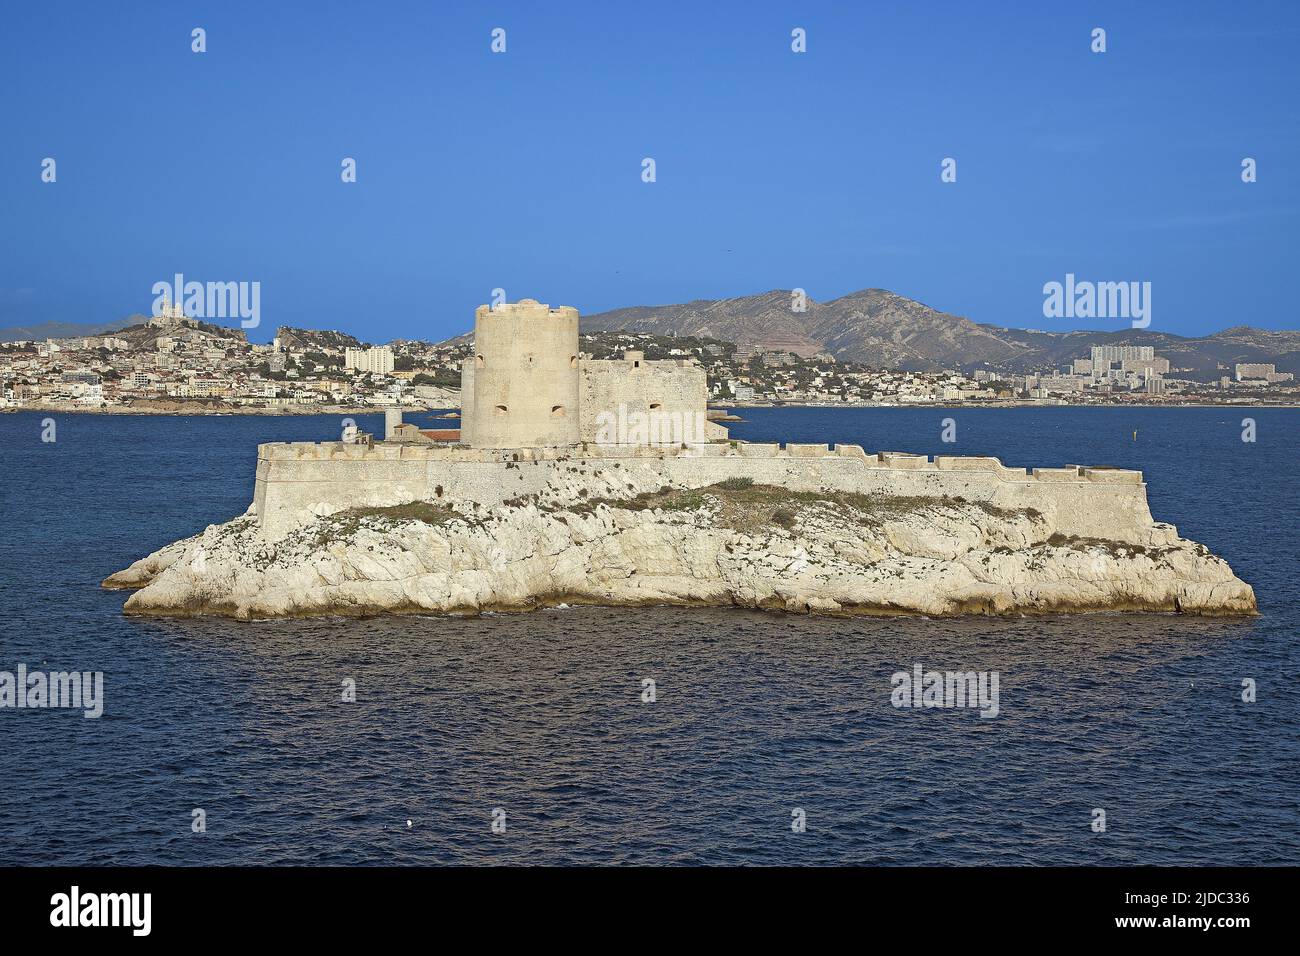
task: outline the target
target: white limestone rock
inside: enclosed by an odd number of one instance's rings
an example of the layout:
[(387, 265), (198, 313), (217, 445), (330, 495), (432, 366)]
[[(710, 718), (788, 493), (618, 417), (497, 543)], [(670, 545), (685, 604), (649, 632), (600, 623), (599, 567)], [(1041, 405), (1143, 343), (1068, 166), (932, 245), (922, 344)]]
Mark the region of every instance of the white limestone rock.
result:
[(430, 503), (346, 512), (318, 518), (279, 540), (267, 540), (250, 514), (164, 548), (105, 580), (105, 587), (139, 587), (124, 606), (128, 613), (174, 615), (211, 614), (250, 618), (316, 614), (373, 614), (389, 612), (475, 613), (486, 610), (521, 610), (560, 603), (730, 605), (830, 614), (996, 614), (1123, 610), (1238, 615), (1256, 613), (1255, 594), (1225, 563), (1199, 544), (1181, 539), (1170, 524), (1152, 523), (1142, 544), (1066, 538), (1040, 512), (1003, 510), (961, 500), (884, 498), (835, 493), (823, 498), (762, 486), (731, 488), (716, 486), (698, 491), (663, 490), (628, 501), (590, 501), (563, 509), (531, 501), (463, 514)]
[(185, 554), (198, 536), (175, 542), (133, 563), (127, 568), (113, 574), (102, 582), (102, 586), (107, 589), (133, 589), (143, 587), (159, 576)]

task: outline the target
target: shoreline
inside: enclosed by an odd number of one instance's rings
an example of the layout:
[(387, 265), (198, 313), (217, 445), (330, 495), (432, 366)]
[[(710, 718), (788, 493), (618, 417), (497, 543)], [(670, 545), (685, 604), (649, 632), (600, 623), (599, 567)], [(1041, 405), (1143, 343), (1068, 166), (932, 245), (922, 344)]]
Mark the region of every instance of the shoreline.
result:
[(279, 408), (237, 407), (214, 408), (196, 403), (193, 407), (165, 408), (137, 408), (124, 406), (103, 408), (90, 408), (55, 406), (28, 406), (0, 408), (0, 414), (29, 412), (36, 413), (116, 416), (231, 417), (242, 416), (301, 417), (325, 415), (382, 415), (387, 407), (400, 407), (402, 412), (420, 414), (444, 409), (412, 406), (306, 406)]
[[(122, 616), (129, 619), (174, 620), (207, 619), (230, 621), (242, 626), (274, 621), (326, 619), (348, 620), (414, 616), (436, 619), (471, 619), (495, 616), (529, 616), (539, 611), (584, 608), (611, 610), (632, 610), (652, 608), (702, 609), (770, 614), (774, 617), (795, 616), (850, 620), (860, 618), (954, 621), (975, 619), (1028, 620), (1032, 619), (1124, 616), (1138, 620), (1155, 614), (1180, 619), (1194, 618), (1249, 622), (1263, 615), (1259, 610), (1199, 610), (1192, 614), (1178, 610), (1176, 604), (1128, 602), (995, 609), (991, 601), (974, 601), (967, 607), (945, 611), (924, 610), (880, 604), (843, 604), (833, 609), (786, 605), (773, 600), (753, 605), (692, 599), (668, 600), (663, 598), (604, 602), (581, 594), (554, 594), (515, 604), (493, 604), (437, 610), (415, 604), (399, 605), (346, 605), (281, 613), (253, 613), (243, 616), (225, 605), (173, 609), (123, 608)], [(133, 587), (106, 584), (108, 578), (100, 586), (105, 591), (137, 591), (148, 585)]]
[[(139, 408), (128, 406), (92, 408), (52, 405), (0, 407), (0, 414), (37, 413), (118, 416), (194, 416), (209, 417), (264, 416), (279, 417), (333, 415), (383, 414), (387, 408), (397, 407), (404, 413), (420, 414), (445, 410), (450, 406), (301, 406), (274, 408), (233, 406), (216, 408), (200, 403), (189, 406), (175, 402), (180, 408)], [(1264, 408), (1293, 409), (1300, 408), (1300, 403), (1198, 403), (1190, 402), (1168, 403), (1068, 403), (1006, 402), (984, 404), (936, 403), (896, 405), (840, 403), (833, 404), (795, 403), (710, 406), (713, 410), (730, 409), (837, 409), (964, 410), (1021, 408), (1120, 409), (1187, 408), (1254, 409)]]
[(818, 403), (744, 404), (710, 405), (710, 410), (763, 408), (772, 409), (809, 408), (814, 409), (933, 409), (955, 410), (1026, 408), (1110, 408), (1133, 409), (1166, 408), (1300, 408), (1300, 403), (1208, 403), (1186, 402), (1136, 403), (1055, 403), (1024, 401), (974, 404), (962, 403), (914, 403), (904, 404)]

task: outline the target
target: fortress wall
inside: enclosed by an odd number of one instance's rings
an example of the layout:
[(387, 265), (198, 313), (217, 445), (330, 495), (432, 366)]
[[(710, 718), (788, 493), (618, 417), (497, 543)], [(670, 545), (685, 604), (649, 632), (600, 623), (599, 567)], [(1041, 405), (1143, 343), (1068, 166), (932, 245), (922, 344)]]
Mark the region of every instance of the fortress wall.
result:
[(930, 463), (926, 456), (896, 453), (882, 453), (881, 458), (891, 469), (908, 471), (930, 469)]
[(1109, 468), (1093, 468), (1081, 466), (1082, 472), (1088, 481), (1127, 484), (1142, 484), (1142, 479), (1141, 473), (1128, 470)]
[(572, 500), (580, 487), (591, 497), (628, 497), (665, 486), (700, 487), (736, 477), (807, 492), (840, 491), (886, 496), (963, 498), (1005, 508), (1033, 508), (1045, 514), (1059, 533), (1137, 542), (1152, 522), (1140, 472), (1075, 467), (1024, 470), (1006, 468), (994, 458), (964, 459), (944, 456), (932, 463), (926, 457), (887, 453), (870, 456), (857, 446), (838, 446), (833, 453), (824, 446), (703, 445), (668, 449), (627, 446), (507, 450), (419, 445), (351, 445), (339, 443), (277, 443), (260, 445), (254, 506), (265, 534), (276, 538), (315, 516), (358, 507), (384, 507), (417, 501), (441, 501), (464, 511), (542, 492)]
[[(654, 416), (660, 422), (686, 423), (694, 430), (697, 417), (705, 415), (708, 396), (706, 371), (694, 363), (673, 361), (646, 361), (641, 352), (631, 351), (623, 359), (605, 360), (583, 360), (579, 361), (580, 413), (581, 440), (596, 441), (602, 424), (632, 415)], [(657, 428), (661, 434), (668, 429)]]
[(984, 471), (1023, 481), (1027, 476), (1027, 472), (1024, 468), (1019, 469), (1004, 467), (997, 458), (989, 457), (980, 457), (936, 456), (934, 460), (935, 467), (941, 470), (960, 471)]
[(821, 458), (827, 456), (830, 450), (827, 445), (787, 443), (786, 450), (791, 457), (808, 458)]
[(314, 514), (328, 514), (348, 507), (395, 504), (423, 499), (428, 486), (429, 460), (418, 455), (400, 453), (414, 450), (418, 446), (378, 446), (374, 448), (337, 442), (317, 445), (308, 443), (260, 445), (255, 480), (254, 507), (264, 528), (287, 528), (300, 523)]

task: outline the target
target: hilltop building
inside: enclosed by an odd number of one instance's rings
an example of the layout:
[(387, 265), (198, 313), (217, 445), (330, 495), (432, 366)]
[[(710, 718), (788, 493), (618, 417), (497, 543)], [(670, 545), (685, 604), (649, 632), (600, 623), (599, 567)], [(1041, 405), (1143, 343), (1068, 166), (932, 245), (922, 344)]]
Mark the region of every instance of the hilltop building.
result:
[(156, 328), (172, 329), (184, 326), (195, 327), (199, 326), (197, 320), (187, 317), (179, 302), (168, 305), (164, 303), (158, 314), (149, 319), (147, 325)]

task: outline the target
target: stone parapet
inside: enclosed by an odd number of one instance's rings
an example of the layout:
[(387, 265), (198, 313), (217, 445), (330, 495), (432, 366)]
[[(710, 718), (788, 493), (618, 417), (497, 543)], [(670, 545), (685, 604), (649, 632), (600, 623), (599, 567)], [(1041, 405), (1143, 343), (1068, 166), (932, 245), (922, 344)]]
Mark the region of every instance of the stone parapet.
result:
[(853, 459), (871, 467), (904, 471), (983, 472), (1008, 481), (1084, 482), (1142, 484), (1141, 472), (1110, 467), (1070, 465), (1062, 467), (1023, 469), (1004, 466), (998, 458), (987, 456), (937, 456), (932, 460), (925, 455), (897, 452), (866, 453), (860, 446), (789, 443), (784, 446), (773, 443), (692, 443), (666, 446), (585, 444), (576, 446), (510, 449), (471, 448), (457, 445), (381, 443), (371, 445), (338, 441), (317, 443), (267, 443), (258, 446), (260, 461), (418, 461), (427, 463), (552, 461), (642, 459), (667, 461), (693, 457), (714, 459), (739, 458)]

